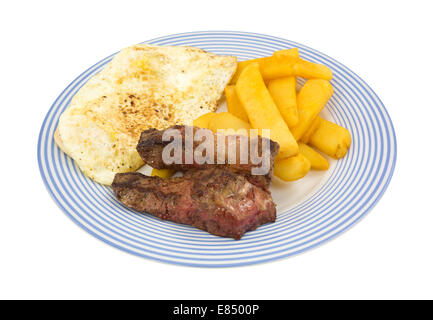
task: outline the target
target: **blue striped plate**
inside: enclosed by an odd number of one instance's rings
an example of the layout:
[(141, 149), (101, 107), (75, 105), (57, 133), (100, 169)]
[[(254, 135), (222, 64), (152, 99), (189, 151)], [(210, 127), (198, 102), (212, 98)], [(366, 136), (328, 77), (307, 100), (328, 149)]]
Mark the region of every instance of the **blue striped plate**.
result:
[(102, 69), (115, 55), (109, 56), (88, 69), (75, 79), (59, 96), (51, 107), (41, 127), (37, 151), (40, 170), (44, 183), (58, 206), (78, 225), (99, 239), (115, 247), (136, 255), (160, 261), (182, 265), (208, 267), (224, 267), (254, 264), (288, 257), (317, 246), (340, 234), (356, 223), (377, 203), (389, 184), (396, 161), (396, 140), (392, 123), (387, 111), (373, 90), (351, 70), (328, 56), (301, 44), (276, 37), (252, 33), (224, 31), (205, 31), (171, 35), (151, 40), (145, 43), (161, 45), (190, 45), (219, 54), (235, 55), (241, 60), (270, 55), (276, 50), (298, 47), (302, 58), (329, 66), (334, 72), (333, 80), (334, 94), (322, 115), (349, 129), (354, 142), (346, 157), (338, 161), (331, 161), (331, 168), (325, 172), (311, 172), (305, 178), (294, 183), (275, 182), (272, 187), (273, 196), (278, 206), (278, 217), (275, 223), (262, 226), (256, 230), (248, 233), (239, 241), (217, 237), (191, 227), (163, 221), (149, 215), (129, 210), (116, 201), (110, 188), (96, 183), (85, 177), (71, 159), (61, 152), (54, 142), (53, 136), (60, 115), (68, 105), (74, 95), (87, 80)]

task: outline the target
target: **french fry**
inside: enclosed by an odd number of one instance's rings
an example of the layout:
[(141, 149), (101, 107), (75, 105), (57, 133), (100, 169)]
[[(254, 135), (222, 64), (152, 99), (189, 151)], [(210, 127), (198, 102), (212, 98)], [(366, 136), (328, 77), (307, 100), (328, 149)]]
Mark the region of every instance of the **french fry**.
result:
[(207, 113), (194, 120), (193, 121), (193, 125), (200, 128), (208, 128), (210, 120), (215, 116), (218, 114), (214, 112), (210, 112), (208, 113)]
[(291, 56), (295, 58), (299, 58), (299, 52), (298, 48), (293, 48), (291, 49), (286, 49), (275, 51), (273, 54), (274, 56), (283, 55)]
[(286, 77), (284, 78), (274, 79), (269, 82), (268, 87), (269, 92), (289, 128), (295, 126), (298, 122), (298, 112), (296, 94), (296, 77)]
[(298, 140), (305, 134), (312, 124), (315, 119), (326, 104), (333, 92), (333, 88), (329, 81), (320, 79), (315, 79), (311, 80), (308, 79), (297, 95), (297, 99), (299, 118), (298, 124), (290, 129), (295, 139)]
[(230, 82), (232, 84), (236, 83), (242, 71), (249, 65), (256, 62), (260, 65), (260, 71), (265, 81), (278, 78), (292, 76), (299, 76), (308, 79), (317, 79), (332, 80), (332, 70), (326, 66), (301, 59), (298, 52), (292, 49), (284, 50), (276, 51), (273, 56), (241, 61), (239, 63), (236, 71)]
[[(259, 62), (261, 58), (257, 58), (255, 59), (246, 60), (242, 61), (238, 61), (237, 66), (237, 68), (230, 82), (228, 83), (231, 85), (235, 85), (237, 82), (243, 70), (248, 66), (254, 63), (261, 63)], [(266, 82), (268, 82), (268, 80), (263, 80)]]
[(236, 131), (240, 129), (245, 129), (247, 134), (251, 128), (250, 124), (236, 117), (228, 112), (221, 112), (223, 113), (218, 113), (210, 120), (208, 128), (215, 132), (220, 132), (224, 133), (224, 130), (227, 130), (227, 133), (231, 129)]
[(307, 174), (311, 167), (310, 161), (302, 154), (300, 152), (298, 155), (288, 158), (276, 161), (274, 165), (274, 175), (285, 181), (292, 181), (300, 179)]
[(157, 169), (153, 168), (151, 174), (151, 176), (157, 176), (166, 179), (170, 178), (175, 172), (174, 170), (170, 169)]
[(236, 84), (236, 92), (248, 116), (252, 128), (259, 129), (259, 135), (262, 129), (270, 129), (270, 139), (279, 143), (280, 147), (278, 158), (286, 158), (296, 155), (299, 151), (297, 143), (280, 113), (264, 83), (260, 72), (258, 63), (253, 63), (246, 67), (242, 72)]
[[(324, 65), (315, 63), (301, 59), (298, 59), (297, 63), (294, 66), (294, 74), (303, 78), (308, 79), (317, 79), (332, 80), (332, 70), (328, 67)], [(299, 52), (297, 48), (275, 51), (273, 55), (285, 55), (299, 58)]]
[(298, 62), (294, 67), (294, 72), (296, 75), (306, 79), (317, 79), (332, 80), (332, 72), (330, 68), (324, 65), (315, 63), (301, 59), (300, 58)]
[(320, 124), (320, 116), (317, 116), (314, 120), (310, 127), (304, 134), (300, 140), (302, 142), (306, 145), (309, 141), (311, 136), (317, 129)]
[(225, 89), (225, 93), (227, 102), (227, 106), (228, 112), (232, 114), (238, 118), (246, 122), (249, 122), (248, 116), (243, 107), (237, 96), (234, 85), (227, 85)]
[(329, 163), (326, 158), (325, 158), (319, 153), (312, 148), (307, 145), (303, 143), (299, 143), (299, 150), (300, 154), (304, 155), (310, 162), (311, 166), (312, 169), (321, 170), (327, 170), (329, 167)]
[(317, 148), (317, 149), (334, 158), (339, 159), (345, 156), (351, 144), (351, 137), (350, 133), (347, 129), (340, 126), (324, 119), (320, 118), (320, 123), (316, 131), (312, 135), (310, 139), (309, 144)]
[[(279, 78), (281, 79), (268, 80), (267, 85), (273, 99), (279, 110), (286, 122), (289, 128), (297, 124), (298, 120), (298, 116), (296, 98), (296, 77), (292, 76), (293, 77)], [(275, 56), (287, 56), (298, 59), (299, 57), (299, 52), (297, 48), (290, 49), (285, 49), (276, 51), (272, 54)]]
[(243, 70), (251, 64), (258, 63), (260, 68), (260, 72), (262, 76), (264, 81), (283, 77), (292, 76), (294, 75), (294, 66), (297, 62), (298, 59), (294, 57), (285, 55), (278, 55), (267, 57), (254, 59), (242, 61), (239, 62), (236, 72), (231, 81), (232, 84), (236, 84)]

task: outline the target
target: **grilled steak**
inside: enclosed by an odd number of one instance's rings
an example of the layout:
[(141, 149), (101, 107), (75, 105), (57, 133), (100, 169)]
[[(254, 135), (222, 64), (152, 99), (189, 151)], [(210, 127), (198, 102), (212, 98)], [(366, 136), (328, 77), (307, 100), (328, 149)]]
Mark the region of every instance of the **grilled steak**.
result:
[[(260, 136), (249, 138), (245, 136), (226, 136), (214, 133), (210, 130), (201, 128), (213, 138), (210, 141), (215, 152), (212, 154), (207, 154), (199, 147), (205, 139), (193, 142), (189, 150), (197, 153), (201, 152), (207, 163), (197, 163), (195, 158), (191, 157), (188, 162), (186, 156), (186, 135), (190, 133), (186, 130), (190, 129), (191, 135), (195, 134), (200, 128), (183, 126), (172, 126), (165, 130), (175, 129), (179, 132), (182, 140), (180, 148), (182, 152), (179, 157), (181, 161), (177, 163), (166, 163), (163, 159), (163, 149), (174, 140), (163, 141), (164, 130), (150, 129), (142, 132), (137, 148), (138, 152), (145, 163), (157, 169), (162, 169), (169, 168), (179, 171), (205, 169), (216, 167), (220, 168), (244, 175), (250, 182), (266, 190), (267, 190), (271, 181), (271, 177), (275, 158), (279, 149), (278, 143)], [(262, 174), (258, 175), (251, 171), (254, 168), (259, 168), (263, 165), (263, 161), (268, 161), (269, 166), (269, 170)], [(247, 144), (248, 150), (241, 149), (241, 144), (244, 140)], [(217, 150), (220, 144), (224, 146), (220, 156)], [(262, 146), (266, 147), (265, 143), (269, 145), (268, 149), (264, 148), (262, 153)], [(217, 144), (218, 138), (222, 138), (221, 143)], [(261, 161), (257, 162), (259, 156)], [(254, 153), (250, 151), (255, 149)], [(251, 155), (256, 154), (256, 157)]]
[(252, 184), (242, 175), (216, 168), (202, 170), (188, 171), (181, 177), (166, 179), (146, 176), (139, 173), (119, 173), (115, 176), (112, 187), (117, 198), (125, 205), (136, 210), (149, 213), (161, 219), (191, 225), (215, 235), (240, 239), (245, 232), (256, 229), (260, 225), (270, 222), (274, 222), (276, 217), (276, 208), (269, 193)]

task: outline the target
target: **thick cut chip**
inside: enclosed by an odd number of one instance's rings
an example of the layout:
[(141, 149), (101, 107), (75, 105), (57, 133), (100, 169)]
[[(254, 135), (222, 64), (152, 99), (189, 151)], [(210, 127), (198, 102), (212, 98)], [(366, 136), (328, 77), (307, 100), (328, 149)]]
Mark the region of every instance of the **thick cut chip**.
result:
[(309, 129), (320, 112), (325, 106), (332, 95), (333, 89), (329, 81), (320, 79), (316, 79), (307, 81), (297, 95), (297, 99), (299, 119), (297, 125), (291, 128), (292, 133), (296, 140), (300, 140)]
[(240, 119), (246, 122), (250, 122), (247, 114), (237, 96), (234, 85), (230, 85), (225, 88), (225, 93), (227, 102), (227, 106), (228, 112), (229, 112)]
[(280, 113), (265, 85), (259, 70), (259, 64), (253, 63), (244, 69), (237, 82), (236, 87), (236, 92), (248, 116), (252, 128), (259, 129), (259, 134), (261, 134), (261, 130), (266, 129), (270, 130), (270, 139), (279, 143), (280, 147), (278, 158), (283, 158), (292, 156), (298, 154), (298, 147), (297, 143)]

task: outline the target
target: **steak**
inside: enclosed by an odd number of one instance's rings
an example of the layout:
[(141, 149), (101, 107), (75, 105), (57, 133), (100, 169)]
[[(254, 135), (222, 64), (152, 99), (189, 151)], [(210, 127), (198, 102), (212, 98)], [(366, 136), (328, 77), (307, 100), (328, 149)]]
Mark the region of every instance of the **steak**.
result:
[(112, 186), (118, 200), (128, 207), (142, 212), (146, 212), (164, 220), (190, 225), (218, 236), (240, 239), (245, 232), (256, 229), (260, 225), (276, 221), (276, 208), (270, 193), (249, 182), (243, 175), (217, 168), (209, 168), (203, 170), (187, 171), (183, 176), (169, 179), (164, 179), (155, 176), (151, 177), (136, 173), (116, 173)]
[[(137, 146), (137, 150), (144, 162), (154, 168), (159, 169), (173, 169), (177, 171), (182, 171), (203, 169), (207, 169), (215, 167), (243, 175), (252, 183), (268, 191), (271, 179), (274, 161), (279, 149), (279, 144), (269, 139), (258, 136), (250, 137), (237, 135), (225, 136), (207, 129), (177, 125), (164, 130), (150, 129), (142, 132)], [(204, 139), (192, 142), (190, 150), (195, 154), (201, 152), (201, 154), (206, 161), (205, 163), (198, 163), (194, 156), (187, 162), (186, 153), (186, 136), (189, 128), (194, 136), (199, 129), (211, 136), (210, 143), (215, 152), (208, 154), (199, 149)], [(175, 163), (166, 163), (163, 159), (163, 151), (174, 139), (163, 141), (163, 135), (165, 130), (175, 129), (180, 133), (181, 141), (180, 150), (181, 148), (180, 160)], [(264, 161), (268, 161), (269, 166), (269, 170), (260, 174), (256, 174), (251, 170), (259, 168), (263, 165)], [(220, 156), (217, 151), (219, 147), (218, 141), (222, 141), (223, 149)], [(246, 142), (248, 150), (241, 148), (241, 142)], [(254, 154), (251, 150), (255, 150)]]

